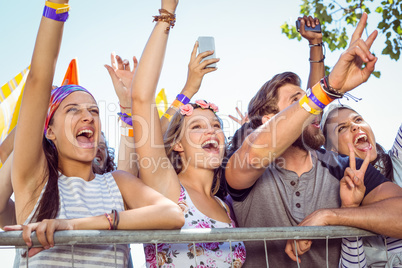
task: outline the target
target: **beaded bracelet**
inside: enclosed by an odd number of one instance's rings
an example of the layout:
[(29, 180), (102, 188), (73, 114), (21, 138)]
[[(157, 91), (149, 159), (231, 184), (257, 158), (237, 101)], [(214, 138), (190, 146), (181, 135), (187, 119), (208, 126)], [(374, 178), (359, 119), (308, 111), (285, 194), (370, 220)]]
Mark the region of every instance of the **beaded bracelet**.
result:
[(307, 95), (304, 95), (304, 97), (302, 97), (299, 101), (300, 106), (304, 109), (311, 114), (317, 115), (321, 113), (322, 111), (317, 110), (312, 108), (308, 103), (309, 101), (309, 97), (308, 99)]
[(329, 85), (328, 78), (328, 76), (325, 76), (320, 82), (322, 85), (322, 90), (329, 96), (334, 99), (338, 99), (343, 97), (344, 93), (340, 92), (339, 90), (335, 89)]
[[(172, 29), (175, 25), (176, 19), (176, 15), (171, 13), (168, 11), (164, 9), (159, 9), (160, 16), (153, 16), (154, 19), (153, 22), (158, 21), (166, 22), (170, 24), (168, 25), (170, 26), (166, 27), (166, 32), (167, 34), (170, 30), (171, 27)], [(167, 15), (162, 15), (162, 13), (166, 14)]]
[(104, 214), (107, 219), (109, 223), (109, 230), (112, 230), (113, 227), (112, 220), (109, 214), (107, 213)]

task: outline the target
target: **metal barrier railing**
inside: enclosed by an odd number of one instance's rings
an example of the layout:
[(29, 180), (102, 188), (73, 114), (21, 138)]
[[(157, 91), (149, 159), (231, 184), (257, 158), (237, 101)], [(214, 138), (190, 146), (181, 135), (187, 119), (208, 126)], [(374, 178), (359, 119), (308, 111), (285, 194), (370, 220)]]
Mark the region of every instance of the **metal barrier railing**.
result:
[[(341, 226), (315, 226), (313, 227), (280, 227), (258, 228), (223, 228), (201, 229), (165, 230), (159, 230), (125, 231), (89, 230), (59, 231), (54, 234), (55, 245), (70, 245), (72, 248), (77, 245), (100, 244), (110, 244), (114, 245), (121, 244), (138, 244), (145, 243), (149, 244), (168, 243), (197, 243), (220, 242), (249, 241), (285, 240), (292, 239), (332, 239), (346, 237), (360, 237), (373, 236), (377, 234), (356, 228)], [(21, 231), (0, 232), (0, 246), (10, 246), (23, 247), (27, 248), (23, 240)], [(32, 237), (33, 246), (41, 246), (33, 232)], [(266, 248), (265, 251), (266, 257), (268, 260), (268, 253)], [(155, 246), (156, 251), (159, 247)]]

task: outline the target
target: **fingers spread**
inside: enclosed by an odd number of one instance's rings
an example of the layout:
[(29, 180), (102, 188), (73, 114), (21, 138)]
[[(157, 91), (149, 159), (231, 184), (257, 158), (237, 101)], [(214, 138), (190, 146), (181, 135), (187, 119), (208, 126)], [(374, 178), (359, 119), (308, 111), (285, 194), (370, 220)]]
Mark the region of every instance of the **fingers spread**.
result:
[(368, 150), (366, 154), (366, 156), (359, 170), (359, 171), (363, 173), (363, 175), (364, 175), (367, 169), (370, 162), (371, 150)]

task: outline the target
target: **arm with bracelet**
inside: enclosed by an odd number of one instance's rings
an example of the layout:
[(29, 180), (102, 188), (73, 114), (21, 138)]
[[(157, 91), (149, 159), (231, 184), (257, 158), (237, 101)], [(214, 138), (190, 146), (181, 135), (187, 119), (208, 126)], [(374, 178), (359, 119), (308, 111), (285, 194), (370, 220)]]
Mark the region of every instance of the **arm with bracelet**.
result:
[(298, 19), (300, 26), (299, 31), (302, 37), (306, 39), (309, 42), (310, 54), (309, 60), (310, 64), (310, 72), (308, 81), (307, 88), (310, 88), (318, 82), (325, 74), (325, 67), (324, 63), (325, 55), (325, 47), (322, 41), (322, 35), (321, 31), (311, 31), (311, 29), (317, 28), (320, 24), (319, 20), (310, 16), (305, 16)]
[(124, 60), (118, 55), (111, 53), (111, 65), (105, 65), (106, 68), (111, 78), (115, 92), (119, 100), (120, 112), (117, 114), (120, 122), (120, 137), (119, 152), (117, 164), (117, 169), (129, 172), (135, 176), (138, 176), (138, 168), (134, 145), (133, 131), (132, 127), (131, 110), (131, 85), (138, 62), (137, 58), (133, 56), (133, 68), (131, 69), (129, 61), (126, 59)]
[(165, 133), (172, 116), (173, 116), (180, 106), (184, 105), (190, 102), (190, 99), (199, 91), (203, 77), (206, 74), (217, 70), (217, 68), (206, 68), (207, 65), (218, 62), (220, 58), (213, 59), (209, 59), (201, 62), (204, 58), (209, 56), (213, 54), (212, 50), (197, 54), (198, 44), (198, 40), (194, 45), (193, 49), (188, 67), (188, 74), (186, 83), (184, 87), (180, 93), (173, 102), (172, 104), (162, 117), (161, 120), (162, 133)]

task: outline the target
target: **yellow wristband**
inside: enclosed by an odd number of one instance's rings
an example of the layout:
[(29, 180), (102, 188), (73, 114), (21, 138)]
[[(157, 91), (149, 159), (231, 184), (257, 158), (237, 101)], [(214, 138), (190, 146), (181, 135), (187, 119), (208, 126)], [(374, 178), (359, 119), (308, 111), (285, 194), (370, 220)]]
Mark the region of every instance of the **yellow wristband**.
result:
[(307, 96), (308, 95), (304, 95), (304, 97), (302, 97), (299, 101), (300, 106), (304, 109), (311, 114), (313, 114), (317, 115), (321, 113), (323, 111), (321, 111), (314, 109), (308, 104), (309, 100)]
[(45, 6), (56, 10), (56, 14), (60, 14), (68, 12), (70, 9), (70, 5), (68, 4), (61, 4), (55, 3), (48, 1), (46, 1), (45, 4)]
[(164, 113), (163, 116), (164, 117), (169, 121), (171, 120), (172, 116), (170, 114), (166, 113)]

